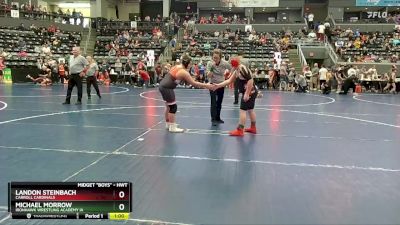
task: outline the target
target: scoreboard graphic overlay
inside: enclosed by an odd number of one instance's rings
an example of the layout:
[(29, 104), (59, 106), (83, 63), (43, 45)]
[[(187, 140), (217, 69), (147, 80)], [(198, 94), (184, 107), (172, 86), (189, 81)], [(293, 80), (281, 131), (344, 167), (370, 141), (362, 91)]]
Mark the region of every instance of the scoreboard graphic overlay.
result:
[(8, 209), (13, 219), (100, 219), (123, 220), (129, 219), (129, 214), (132, 209), (132, 182), (10, 182), (8, 185)]

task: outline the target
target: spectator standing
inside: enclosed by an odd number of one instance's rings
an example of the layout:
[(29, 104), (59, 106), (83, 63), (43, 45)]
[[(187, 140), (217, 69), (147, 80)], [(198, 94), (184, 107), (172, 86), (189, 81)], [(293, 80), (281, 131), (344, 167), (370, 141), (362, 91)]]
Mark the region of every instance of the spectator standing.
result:
[(323, 41), (325, 36), (325, 30), (326, 28), (324, 24), (322, 23), (320, 23), (318, 27), (318, 31), (317, 36), (318, 36), (318, 40)]
[(327, 79), (328, 70), (323, 66), (325, 65), (321, 65), (321, 67), (319, 71), (319, 85), (320, 87), (324, 85), (326, 83)]
[(318, 80), (319, 70), (318, 63), (315, 63), (313, 69), (311, 71), (312, 75), (311, 80), (311, 86), (312, 90), (317, 90), (318, 88)]
[(307, 17), (308, 23), (309, 30), (310, 29), (314, 29), (314, 15), (313, 13), (309, 13)]

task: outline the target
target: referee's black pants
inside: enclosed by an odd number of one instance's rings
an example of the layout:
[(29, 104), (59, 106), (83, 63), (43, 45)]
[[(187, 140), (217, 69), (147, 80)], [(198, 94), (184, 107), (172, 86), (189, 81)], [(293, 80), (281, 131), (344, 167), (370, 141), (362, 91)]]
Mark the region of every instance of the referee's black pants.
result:
[(66, 102), (69, 103), (71, 103), (70, 102), (72, 91), (75, 85), (77, 86), (78, 92), (78, 102), (81, 102), (82, 98), (82, 76), (81, 78), (79, 74), (71, 74), (68, 81), (68, 89), (66, 98)]
[(211, 105), (210, 111), (211, 115), (211, 120), (214, 121), (219, 121), (221, 120), (220, 115), (221, 111), (225, 88), (223, 87), (218, 89), (214, 90), (216, 91), (211, 91), (210, 89)]
[(342, 86), (342, 92), (339, 93), (342, 94), (347, 94), (350, 88), (354, 89), (353, 90), (353, 92), (355, 92), (355, 88), (356, 86), (354, 82), (354, 79), (352, 78), (347, 78), (344, 82)]

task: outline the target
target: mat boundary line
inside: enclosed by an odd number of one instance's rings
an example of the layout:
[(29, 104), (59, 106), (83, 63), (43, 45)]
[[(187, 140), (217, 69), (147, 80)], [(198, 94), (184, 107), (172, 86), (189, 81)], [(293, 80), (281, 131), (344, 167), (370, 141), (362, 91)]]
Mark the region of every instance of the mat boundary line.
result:
[[(50, 151), (70, 153), (96, 154), (101, 154), (101, 159), (109, 155), (120, 155), (136, 157), (160, 158), (179, 159), (189, 160), (226, 162), (258, 164), (288, 166), (308, 167), (315, 168), (343, 169), (350, 170), (376, 171), (385, 172), (393, 172), (397, 173), (400, 172), (400, 169), (394, 169), (378, 167), (366, 167), (351, 165), (353, 166), (346, 165), (324, 164), (318, 164), (298, 162), (280, 162), (274, 161), (252, 160), (244, 160), (229, 158), (221, 158), (199, 157), (195, 156), (175, 155), (165, 155), (145, 154), (141, 154), (125, 152), (110, 152), (88, 151), (81, 150), (61, 149), (44, 149), (40, 148), (18, 147), (14, 147), (0, 146), (0, 148), (27, 150)], [(93, 161), (92, 163), (85, 167), (84, 168), (86, 169), (95, 164)], [(85, 171), (81, 169), (79, 173), (75, 174), (75, 176), (80, 173)], [(95, 160), (96, 163), (101, 160)], [(72, 174), (70, 177), (73, 178)], [(65, 181), (68, 179), (64, 179)]]

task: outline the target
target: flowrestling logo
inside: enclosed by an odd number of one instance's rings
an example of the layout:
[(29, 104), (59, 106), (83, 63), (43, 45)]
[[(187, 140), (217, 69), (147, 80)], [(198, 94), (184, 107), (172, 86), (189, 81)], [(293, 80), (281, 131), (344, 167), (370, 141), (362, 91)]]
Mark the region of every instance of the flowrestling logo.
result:
[(367, 12), (367, 18), (387, 18), (388, 14), (387, 12)]

